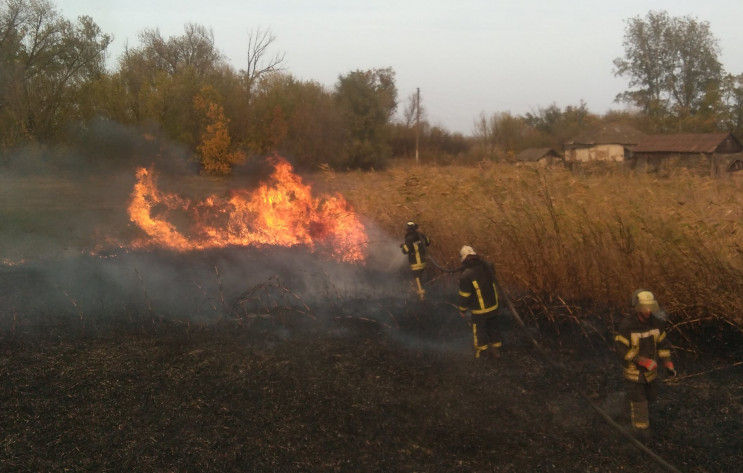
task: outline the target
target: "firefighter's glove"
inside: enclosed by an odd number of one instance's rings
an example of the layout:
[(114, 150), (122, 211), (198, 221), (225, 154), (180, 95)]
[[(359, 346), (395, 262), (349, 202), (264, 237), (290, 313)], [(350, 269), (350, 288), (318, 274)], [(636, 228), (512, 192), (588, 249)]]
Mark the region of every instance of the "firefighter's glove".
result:
[(467, 312), (465, 311), (460, 311), (459, 313), (461, 318), (464, 319), (466, 319), (467, 315)]
[(655, 360), (643, 357), (638, 357), (637, 361), (637, 365), (642, 367), (649, 371), (652, 371), (657, 369), (657, 364)]
[(664, 366), (667, 371), (669, 377), (674, 378), (678, 375), (673, 364), (671, 361), (664, 362)]

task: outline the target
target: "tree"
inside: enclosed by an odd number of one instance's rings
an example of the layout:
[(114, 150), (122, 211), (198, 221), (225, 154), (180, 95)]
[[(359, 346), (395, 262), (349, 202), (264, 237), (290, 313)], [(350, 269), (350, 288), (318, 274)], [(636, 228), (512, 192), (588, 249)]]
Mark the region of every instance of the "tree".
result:
[(195, 23), (187, 23), (184, 27), (184, 34), (180, 36), (175, 36), (165, 40), (160, 34), (159, 29), (145, 29), (140, 35), (140, 40), (143, 44), (142, 51), (146, 59), (150, 61), (155, 69), (164, 71), (171, 75), (176, 75), (185, 68), (190, 68), (199, 75), (204, 76), (213, 71), (224, 63), (224, 56), (216, 49), (213, 31)]
[(397, 91), (394, 79), (394, 71), (390, 68), (363, 71), (357, 70), (344, 76), (340, 76), (335, 89), (335, 98), (344, 115), (350, 135), (350, 142), (346, 150), (345, 157), (349, 167), (366, 169), (383, 165), (390, 155), (387, 137), (388, 125), (397, 105)]
[(330, 93), (317, 83), (299, 81), (290, 75), (281, 73), (273, 73), (262, 78), (256, 86), (251, 106), (253, 119), (250, 128), (250, 148), (257, 153), (264, 154), (276, 152), (291, 158), (298, 168), (311, 169), (323, 163), (335, 167), (343, 167), (347, 164), (343, 159), (343, 146), (347, 141), (347, 129), (340, 109)]
[(537, 113), (526, 113), (525, 122), (540, 134), (529, 145), (535, 147), (551, 147), (555, 149), (561, 149), (565, 142), (583, 131), (596, 121), (596, 117), (589, 112), (586, 103), (582, 101), (578, 106), (567, 106), (561, 110), (555, 103), (546, 108), (539, 107)]
[(245, 85), (246, 92), (251, 95), (254, 87), (261, 78), (265, 76), (282, 70), (280, 66), (284, 59), (285, 53), (278, 53), (268, 58), (266, 56), (268, 50), (277, 38), (268, 30), (264, 30), (260, 29), (251, 31), (248, 35), (247, 68), (241, 72)]
[(201, 135), (201, 140), (196, 149), (200, 155), (203, 172), (207, 174), (218, 175), (227, 175), (231, 173), (233, 166), (241, 163), (247, 158), (242, 151), (232, 149), (228, 126), (229, 120), (225, 117), (223, 107), (218, 103), (219, 97), (214, 89), (207, 85), (194, 99), (194, 105), (197, 111), (203, 114), (204, 130)]
[(111, 41), (111, 37), (102, 33), (100, 29), (89, 16), (80, 16), (75, 24), (60, 16), (51, 2), (47, 0), (10, 0), (0, 3), (0, 123), (2, 143), (8, 145), (23, 139), (35, 138), (43, 140), (53, 138), (62, 130), (66, 130), (65, 124), (79, 118), (78, 100), (85, 84), (105, 73), (105, 53)]
[(229, 70), (223, 56), (215, 47), (213, 33), (202, 26), (186, 23), (183, 35), (163, 39), (158, 29), (146, 29), (140, 35), (142, 46), (126, 51), (120, 61), (120, 69), (116, 76), (121, 85), (117, 87), (127, 91), (129, 111), (116, 110), (116, 115), (129, 116), (136, 124), (152, 121), (160, 125), (170, 138), (186, 144), (194, 149), (200, 141), (202, 130), (200, 123), (201, 114), (194, 109), (194, 99), (205, 86), (222, 82), (222, 78)]
[(525, 140), (529, 139), (533, 135), (534, 131), (528, 124), (523, 117), (513, 115), (509, 112), (501, 112), (492, 114), (489, 118), (483, 112), (475, 123), (475, 128), (474, 135), (484, 149), (486, 154), (492, 158), (504, 157), (508, 159), (512, 158)]
[(724, 105), (724, 110), (721, 121), (722, 128), (734, 133), (739, 138), (743, 138), (743, 74), (737, 75), (727, 74), (723, 80), (722, 95), (721, 99)]
[(697, 114), (707, 105), (706, 94), (718, 86), (722, 78), (723, 70), (718, 58), (719, 50), (717, 39), (712, 35), (708, 22), (700, 22), (691, 17), (670, 17), (666, 11), (655, 12), (650, 11), (645, 19), (638, 17), (627, 19), (624, 40), (625, 57), (614, 59), (615, 75), (629, 78), (629, 85), (631, 89), (617, 95), (616, 100), (636, 105), (661, 128), (668, 127), (666, 121), (669, 116), (685, 118)]

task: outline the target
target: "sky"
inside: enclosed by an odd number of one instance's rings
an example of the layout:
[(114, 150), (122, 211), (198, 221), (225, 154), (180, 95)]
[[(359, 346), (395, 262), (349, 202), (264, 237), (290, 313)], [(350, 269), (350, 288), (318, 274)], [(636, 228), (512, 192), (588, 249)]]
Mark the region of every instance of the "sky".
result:
[(400, 119), (407, 100), (419, 89), (425, 117), (431, 125), (467, 135), (471, 134), (478, 116), (506, 112), (521, 116), (554, 105), (562, 109), (584, 103), (591, 112), (601, 115), (610, 110), (622, 110), (624, 105), (613, 102), (616, 95), (628, 89), (628, 78), (615, 77), (613, 59), (624, 56), (623, 39), (628, 18), (645, 18), (649, 11), (665, 11), (676, 17), (688, 16), (707, 22), (721, 49), (720, 59), (726, 72), (743, 75), (743, 3), (739, 0), (613, 0), (258, 0), (128, 0), (120, 3), (95, 0), (53, 0), (60, 14), (73, 21), (80, 15), (88, 15), (114, 40), (108, 52), (112, 69), (125, 47), (140, 47), (139, 34), (144, 29), (158, 29), (164, 38), (183, 35), (185, 24), (194, 23), (212, 30), (217, 47), (236, 70), (247, 68), (247, 44), (250, 31), (269, 30), (276, 38), (265, 57), (284, 54), (283, 70), (300, 80), (317, 82), (332, 90), (339, 77), (353, 71), (391, 67), (395, 74), (399, 104), (396, 119)]

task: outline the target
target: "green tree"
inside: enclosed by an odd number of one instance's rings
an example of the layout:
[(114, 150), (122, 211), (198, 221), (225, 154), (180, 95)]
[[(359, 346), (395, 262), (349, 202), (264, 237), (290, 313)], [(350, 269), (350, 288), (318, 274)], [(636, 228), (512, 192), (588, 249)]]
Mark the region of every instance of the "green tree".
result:
[(739, 139), (743, 139), (743, 74), (737, 75), (727, 74), (723, 80), (722, 95), (722, 101), (724, 105), (724, 112), (722, 116), (721, 123), (722, 128), (734, 133)]
[(299, 81), (290, 75), (281, 73), (273, 73), (263, 77), (255, 87), (251, 104), (250, 149), (258, 154), (269, 154), (275, 152), (291, 158), (298, 167), (308, 169), (315, 168), (321, 164), (327, 164), (333, 167), (345, 167), (346, 163), (343, 159), (343, 147), (347, 140), (347, 131), (341, 111), (331, 95), (319, 83)]
[(617, 95), (616, 100), (632, 104), (640, 108), (655, 124), (662, 131), (673, 126), (670, 122), (701, 113), (710, 104), (706, 95), (721, 83), (723, 69), (718, 59), (719, 49), (717, 40), (713, 35), (707, 22), (701, 22), (691, 17), (672, 17), (665, 11), (651, 12), (645, 18), (635, 17), (627, 20), (623, 44), (626, 56), (614, 59), (615, 75), (629, 78), (629, 90)]
[(383, 166), (391, 155), (388, 140), (389, 123), (397, 106), (397, 91), (394, 71), (390, 68), (363, 71), (357, 70), (344, 76), (340, 76), (335, 88), (335, 98), (344, 116), (349, 131), (350, 139), (345, 151), (344, 157), (348, 167), (366, 169)]
[(597, 117), (590, 113), (585, 102), (581, 101), (578, 106), (567, 106), (561, 110), (555, 103), (545, 108), (539, 107), (536, 113), (527, 113), (524, 118), (527, 125), (537, 131), (538, 135), (524, 143), (532, 147), (550, 147), (558, 150), (562, 148), (565, 142), (584, 131), (596, 121)]
[(69, 122), (80, 119), (79, 101), (87, 83), (105, 73), (105, 53), (111, 41), (111, 37), (102, 33), (91, 17), (82, 16), (74, 23), (60, 16), (53, 4), (47, 0), (9, 0), (0, 2), (0, 134), (3, 144), (7, 146), (24, 139), (36, 139), (45, 140), (59, 137)]
[(127, 91), (128, 97), (126, 109), (120, 110), (120, 104), (115, 103), (111, 113), (136, 123), (156, 122), (170, 138), (183, 143), (194, 149), (201, 140), (201, 113), (194, 108), (194, 99), (205, 86), (219, 83), (229, 68), (220, 52), (216, 49), (212, 31), (196, 24), (185, 24), (183, 35), (164, 39), (157, 29), (146, 29), (140, 35), (141, 47), (125, 51), (120, 61), (120, 66), (115, 78), (119, 85), (110, 88)]

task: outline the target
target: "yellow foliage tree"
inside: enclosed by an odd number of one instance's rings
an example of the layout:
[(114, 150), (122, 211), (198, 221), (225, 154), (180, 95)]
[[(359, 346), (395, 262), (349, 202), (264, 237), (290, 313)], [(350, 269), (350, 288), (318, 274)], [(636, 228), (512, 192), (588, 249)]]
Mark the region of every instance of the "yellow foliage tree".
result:
[(205, 129), (201, 136), (201, 140), (197, 148), (201, 161), (203, 173), (213, 175), (227, 175), (231, 173), (232, 167), (245, 161), (246, 157), (245, 152), (231, 149), (231, 140), (228, 129), (229, 119), (225, 116), (223, 106), (213, 99), (215, 92), (212, 88), (207, 86), (194, 98), (194, 106), (199, 112), (204, 114)]

